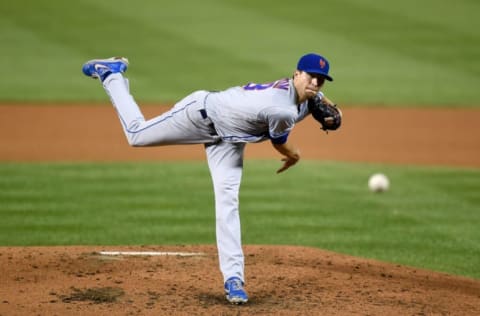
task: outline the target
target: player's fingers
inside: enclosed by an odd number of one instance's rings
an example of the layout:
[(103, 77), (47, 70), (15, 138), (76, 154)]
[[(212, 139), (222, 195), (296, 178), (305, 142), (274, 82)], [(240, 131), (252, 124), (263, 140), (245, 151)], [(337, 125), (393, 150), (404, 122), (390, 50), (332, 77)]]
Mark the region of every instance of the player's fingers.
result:
[(278, 169), (276, 173), (277, 173), (277, 174), (282, 172), (286, 170), (287, 169), (289, 168), (285, 166), (285, 165), (283, 166), (279, 169)]
[(288, 169), (289, 165), (288, 160), (288, 158), (284, 157), (286, 158), (282, 158), (281, 161), (284, 162), (284, 163), (281, 168), (278, 169), (276, 173), (277, 173), (277, 174), (282, 172), (287, 169)]
[(287, 159), (281, 168), (277, 170), (277, 173), (280, 173), (286, 170), (292, 166), (292, 164), (287, 160), (289, 159)]

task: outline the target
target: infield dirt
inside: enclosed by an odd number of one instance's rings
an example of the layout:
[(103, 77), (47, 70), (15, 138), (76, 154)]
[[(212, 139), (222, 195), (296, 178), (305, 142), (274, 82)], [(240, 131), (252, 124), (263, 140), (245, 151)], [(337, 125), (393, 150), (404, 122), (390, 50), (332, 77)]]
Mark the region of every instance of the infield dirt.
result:
[[(290, 138), (300, 149), (303, 159), (320, 159), (325, 160), (379, 162), (402, 164), (445, 165), (480, 167), (480, 109), (430, 109), (362, 108), (349, 107), (343, 108), (344, 122), (340, 130), (327, 134), (320, 130), (318, 124), (310, 117), (296, 126)], [(110, 105), (98, 106), (71, 105), (67, 106), (27, 105), (2, 105), (0, 111), (0, 161), (60, 161), (177, 160), (206, 159), (202, 145), (171, 146), (148, 148), (131, 148), (127, 144), (115, 112)], [(281, 158), (267, 141), (259, 144), (251, 144), (246, 147), (246, 158)], [(147, 118), (151, 118), (165, 111), (167, 106), (141, 106)]]
[[(252, 300), (245, 306), (230, 306), (224, 299), (215, 246), (153, 246), (132, 247), (79, 246), (67, 247), (0, 247), (0, 315), (379, 315), (480, 315), (480, 281), (451, 275), (343, 255), (312, 248), (245, 245), (247, 283), (246, 287)], [(325, 135), (311, 119), (298, 125), (290, 139), (300, 147), (304, 159), (315, 159), (391, 163), (480, 167), (480, 111), (473, 109), (454, 110), (440, 109), (395, 109), (346, 107), (344, 111), (344, 125), (341, 130)], [(0, 110), (0, 161), (115, 161), (178, 160), (205, 159), (201, 145), (148, 148), (128, 148), (114, 110), (109, 106), (1, 105)], [(164, 251), (203, 252), (201, 256), (110, 257), (97, 254), (104, 250)], [(279, 158), (268, 143), (247, 145), (246, 158)], [(141, 107), (148, 118), (167, 110), (160, 106)]]

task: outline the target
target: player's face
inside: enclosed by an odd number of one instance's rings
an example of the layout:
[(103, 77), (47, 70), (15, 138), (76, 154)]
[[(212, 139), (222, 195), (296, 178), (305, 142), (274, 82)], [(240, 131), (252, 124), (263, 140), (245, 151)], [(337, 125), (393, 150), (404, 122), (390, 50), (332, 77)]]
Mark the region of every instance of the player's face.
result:
[(294, 85), (296, 89), (298, 97), (298, 102), (301, 103), (310, 98), (314, 97), (318, 92), (323, 85), (325, 80), (323, 76), (317, 74), (309, 73), (302, 71), (296, 71), (294, 74)]

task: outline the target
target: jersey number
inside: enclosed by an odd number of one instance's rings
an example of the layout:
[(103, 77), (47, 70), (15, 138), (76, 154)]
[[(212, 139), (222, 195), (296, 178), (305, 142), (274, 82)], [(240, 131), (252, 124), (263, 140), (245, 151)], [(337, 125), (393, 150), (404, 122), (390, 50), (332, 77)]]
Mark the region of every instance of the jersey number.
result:
[(276, 88), (284, 90), (288, 90), (289, 84), (288, 79), (282, 79), (274, 82), (266, 83), (263, 84), (249, 83), (242, 88), (245, 90), (264, 90), (270, 88)]

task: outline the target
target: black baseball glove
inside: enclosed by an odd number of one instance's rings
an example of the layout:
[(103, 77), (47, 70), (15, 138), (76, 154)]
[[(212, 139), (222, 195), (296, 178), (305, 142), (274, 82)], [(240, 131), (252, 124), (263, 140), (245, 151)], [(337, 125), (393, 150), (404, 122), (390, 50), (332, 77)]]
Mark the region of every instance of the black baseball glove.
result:
[(335, 105), (331, 105), (321, 100), (318, 95), (308, 100), (308, 107), (309, 111), (312, 115), (321, 125), (321, 129), (325, 130), (325, 131), (338, 129), (341, 125), (342, 119), (342, 113), (339, 108)]

